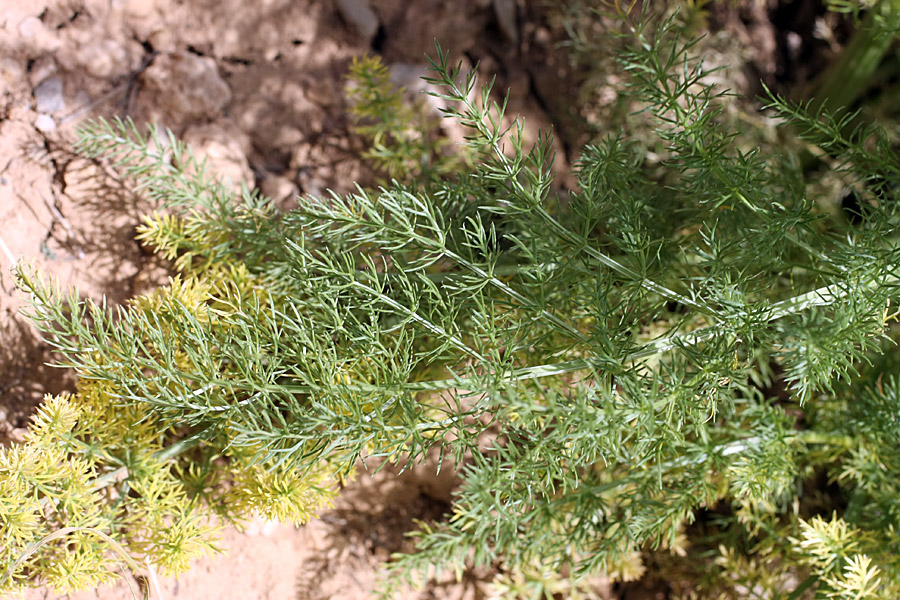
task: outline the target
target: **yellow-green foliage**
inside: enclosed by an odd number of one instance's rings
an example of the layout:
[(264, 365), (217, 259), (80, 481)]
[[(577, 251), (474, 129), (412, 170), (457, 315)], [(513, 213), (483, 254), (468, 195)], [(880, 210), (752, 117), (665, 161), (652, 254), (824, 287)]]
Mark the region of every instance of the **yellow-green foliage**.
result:
[[(138, 239), (171, 262), (177, 274), (165, 285), (110, 311), (106, 304), (80, 299), (76, 291), (66, 294), (29, 267), (18, 270), (20, 288), (31, 296), (33, 321), (70, 360), (63, 365), (76, 368), (80, 378), (75, 393), (45, 399), (24, 442), (0, 453), (0, 575), (10, 572), (0, 583), (4, 591), (44, 583), (63, 593), (107, 582), (118, 568), (112, 550), (125, 553), (168, 574), (184, 571), (192, 559), (216, 551), (215, 541), (223, 522), (237, 523), (252, 515), (298, 523), (306, 522), (334, 496), (339, 478), (352, 472), (352, 465), (316, 463), (301, 469), (274, 459), (265, 446), (234, 442), (245, 434), (226, 411), (255, 400), (240, 384), (246, 376), (270, 377), (252, 332), (234, 331), (241, 317), (276, 320), (284, 291), (260, 272), (271, 245), (263, 240), (254, 251), (234, 252), (227, 229), (212, 226), (201, 208), (148, 215), (138, 230)], [(207, 174), (182, 143), (170, 137), (171, 154), (163, 156), (128, 123), (98, 125), (95, 142), (120, 148), (118, 166), (139, 180), (145, 193), (177, 207), (178, 201), (220, 204), (234, 201), (233, 195)], [(243, 218), (263, 225), (275, 217), (269, 205), (249, 195), (235, 212)], [(217, 344), (197, 346), (188, 334), (218, 332), (239, 346), (228, 348), (248, 360), (238, 363)], [(212, 426), (172, 415), (175, 411), (200, 404), (222, 417)], [(73, 338), (52, 333), (55, 326), (72, 318), (80, 323)], [(202, 367), (215, 372), (215, 383), (200, 385), (193, 380)], [(161, 377), (152, 366), (162, 364), (179, 372), (179, 377)], [(101, 335), (102, 342), (79, 346), (75, 337)], [(117, 384), (130, 378), (139, 386)]]
[[(60, 594), (91, 587), (109, 581), (118, 567), (108, 542), (93, 532), (104, 532), (140, 562), (154, 564), (164, 575), (186, 571), (192, 559), (217, 551), (215, 544), (223, 519), (238, 521), (256, 513), (269, 519), (303, 523), (334, 494), (334, 479), (322, 472), (301, 472), (256, 461), (248, 449), (231, 450), (223, 437), (204, 439), (189, 428), (154, 416), (147, 404), (133, 402), (108, 382), (82, 376), (75, 393), (47, 397), (35, 415), (23, 443), (0, 451), (0, 575), (9, 571), (0, 590), (7, 591), (44, 582)], [(168, 285), (130, 301), (127, 314), (150, 319), (158, 326), (155, 338), (142, 341), (147, 354), (165, 354), (189, 369), (189, 357), (168, 325), (186, 314), (212, 328), (218, 318), (240, 309), (242, 295), (253, 287), (252, 278), (241, 264), (206, 268), (204, 279), (186, 273), (173, 278)], [(23, 271), (23, 284), (34, 292), (46, 291), (37, 278)], [(158, 217), (146, 227), (179, 226), (174, 218)], [(66, 535), (52, 536), (64, 528), (77, 528)]]
[(396, 86), (390, 81), (390, 72), (377, 55), (354, 59), (348, 74), (351, 112), (359, 122), (355, 130), (369, 141), (371, 147), (362, 154), (391, 178), (404, 182), (416, 181), (420, 183), (435, 177), (456, 172), (468, 164), (466, 151), (463, 147), (447, 148), (447, 138), (440, 135), (440, 122), (422, 102), (410, 102), (404, 98), (404, 89)]
[[(2, 490), (0, 567), (5, 572), (34, 545), (63, 527), (84, 528), (38, 547), (4, 583), (4, 591), (41, 579), (58, 592), (67, 592), (97, 585), (111, 579), (115, 566), (107, 543), (87, 530), (101, 530), (119, 539), (134, 555), (159, 565), (164, 571), (176, 571), (178, 562), (212, 549), (213, 526), (200, 523), (199, 508), (185, 496), (179, 481), (171, 474), (171, 465), (154, 458), (164, 440), (145, 411), (132, 406), (117, 408), (104, 386), (81, 380), (77, 393), (46, 398), (36, 415), (24, 442), (0, 452), (0, 486)], [(193, 527), (184, 528), (181, 539), (173, 539), (163, 523), (186, 516)]]

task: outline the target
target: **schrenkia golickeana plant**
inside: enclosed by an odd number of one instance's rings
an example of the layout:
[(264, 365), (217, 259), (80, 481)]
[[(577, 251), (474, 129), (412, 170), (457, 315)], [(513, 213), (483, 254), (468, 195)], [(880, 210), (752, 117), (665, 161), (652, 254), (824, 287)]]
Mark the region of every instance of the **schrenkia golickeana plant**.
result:
[[(148, 451), (189, 439), (197, 450), (159, 477), (191, 473), (193, 503), (221, 493), (217, 465), (237, 463), (302, 482), (325, 473), (341, 477), (358, 461), (416, 463), (432, 448), (462, 468), (464, 479), (447, 522), (423, 525), (415, 552), (392, 561), (390, 584), (490, 564), (506, 573), (641, 574), (642, 552), (661, 547), (673, 552), (653, 559), (671, 574), (691, 571), (676, 555), (689, 553), (709, 571), (693, 580), (693, 592), (732, 598), (741, 588), (768, 597), (891, 598), (900, 595), (900, 445), (900, 385), (889, 325), (897, 284), (900, 157), (882, 126), (843, 128), (854, 115), (813, 112), (769, 94), (766, 109), (831, 158), (847, 183), (864, 191), (865, 215), (853, 225), (811, 196), (798, 160), (746, 147), (721, 116), (725, 93), (705, 83), (703, 68), (676, 34), (672, 19), (634, 23), (631, 46), (619, 57), (630, 77), (628, 91), (642, 106), (664, 151), (660, 164), (648, 169), (643, 147), (624, 132), (585, 146), (577, 163), (578, 190), (555, 192), (548, 139), (524, 149), (520, 120), (504, 126), (504, 107), (438, 48), (431, 83), (441, 86), (447, 114), (467, 127), (475, 169), (338, 197), (300, 198), (298, 208), (280, 214), (271, 202), (247, 191), (237, 198), (204, 176), (177, 142), (142, 136), (128, 123), (97, 122), (83, 132), (82, 151), (112, 160), (172, 212), (147, 219), (141, 238), (175, 262), (182, 276), (152, 299), (115, 311), (59, 292), (23, 270), (19, 282), (33, 297), (32, 317), (85, 383), (148, 425)], [(54, 427), (79, 450), (97, 448), (94, 437)], [(142, 535), (142, 525), (108, 518), (91, 524)], [(19, 527), (18, 549), (39, 534)], [(518, 575), (497, 581), (512, 590)], [(711, 518), (690, 526), (701, 509)]]

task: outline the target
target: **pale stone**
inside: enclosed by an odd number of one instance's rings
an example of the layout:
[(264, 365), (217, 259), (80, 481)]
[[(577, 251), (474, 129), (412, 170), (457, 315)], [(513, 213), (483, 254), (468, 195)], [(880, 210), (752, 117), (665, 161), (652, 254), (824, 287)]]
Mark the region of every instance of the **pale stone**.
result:
[(35, 127), (39, 130), (43, 132), (48, 133), (54, 131), (57, 127), (55, 120), (51, 116), (47, 114), (40, 114), (35, 121)]
[(191, 127), (184, 133), (184, 140), (191, 148), (197, 158), (206, 161), (206, 166), (209, 172), (234, 189), (240, 189), (241, 184), (253, 185), (254, 177), (245, 153), (250, 141), (231, 123), (215, 123), (205, 125)]
[(3, 0), (0, 4), (0, 30), (5, 26), (11, 29), (17, 24), (29, 16), (38, 17), (47, 10), (49, 1), (25, 0)]
[(337, 6), (342, 17), (349, 25), (353, 26), (360, 35), (365, 39), (367, 43), (371, 43), (378, 30), (380, 24), (377, 16), (367, 0), (337, 0)]
[(129, 54), (123, 45), (111, 39), (107, 39), (83, 46), (77, 50), (77, 61), (87, 73), (96, 78), (105, 79), (129, 72)]
[(8, 440), (14, 444), (20, 444), (24, 442), (26, 438), (28, 430), (25, 428), (13, 428), (10, 432), (8, 436)]
[(328, 108), (337, 105), (341, 100), (339, 92), (336, 88), (332, 80), (327, 79), (320, 81), (309, 81), (305, 87), (305, 94), (308, 99), (320, 107)]
[(263, 54), (264, 60), (267, 62), (273, 62), (279, 57), (281, 53), (278, 47), (273, 46), (266, 49)]
[(56, 34), (47, 28), (39, 18), (34, 16), (29, 16), (20, 21), (17, 28), (22, 44), (27, 53), (32, 56), (39, 54), (54, 52), (59, 49), (62, 43)]
[(21, 62), (10, 57), (0, 57), (0, 90), (10, 91), (25, 78), (25, 71)]
[(262, 181), (260, 185), (261, 192), (267, 197), (279, 203), (294, 200), (298, 193), (298, 187), (291, 180), (286, 177), (277, 175), (268, 175)]
[(146, 92), (155, 96), (153, 104), (176, 120), (214, 119), (219, 116), (224, 108), (231, 101), (231, 90), (218, 73), (215, 62), (212, 58), (199, 56), (189, 53), (179, 52), (159, 56), (143, 74), (143, 81)]
[(41, 82), (34, 90), (34, 95), (36, 103), (36, 111), (47, 114), (65, 110), (65, 102), (63, 92), (63, 84), (61, 79), (57, 76), (53, 76)]
[(43, 81), (58, 73), (59, 69), (58, 65), (53, 56), (45, 55), (34, 59), (28, 72), (28, 79), (31, 87), (36, 87)]
[(43, 25), (39, 18), (35, 16), (29, 16), (21, 21), (18, 26), (19, 35), (24, 39), (29, 40), (36, 37), (38, 34), (39, 30), (43, 28)]
[(516, 14), (516, 0), (493, 0), (493, 6), (498, 25), (501, 31), (508, 41), (517, 44), (519, 40), (519, 35)]

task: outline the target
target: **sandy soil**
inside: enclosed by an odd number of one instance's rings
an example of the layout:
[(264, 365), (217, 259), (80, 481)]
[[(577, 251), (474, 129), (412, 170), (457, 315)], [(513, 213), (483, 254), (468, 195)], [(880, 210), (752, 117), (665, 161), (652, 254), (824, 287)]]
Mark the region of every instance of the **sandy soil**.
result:
[[(379, 565), (395, 552), (408, 551), (412, 548), (404, 533), (414, 528), (413, 519), (439, 519), (449, 506), (444, 499), (436, 497), (435, 492), (445, 495), (454, 481), (445, 478), (443, 489), (437, 489), (424, 471), (399, 475), (388, 471), (373, 478), (363, 474), (348, 486), (332, 508), (322, 513), (320, 518), (302, 526), (256, 520), (250, 521), (243, 533), (229, 527), (220, 543), (222, 554), (195, 561), (192, 569), (177, 578), (157, 576), (149, 585), (152, 600), (184, 599), (351, 600), (369, 598), (377, 583)], [(488, 597), (488, 581), (470, 578), (459, 583), (454, 580), (436, 583), (425, 590), (410, 590), (400, 598), (419, 599), (435, 598), (472, 600)], [(117, 583), (70, 596), (71, 600), (123, 600), (132, 598), (131, 588), (140, 594), (138, 584), (131, 578)], [(47, 600), (59, 597), (42, 588), (26, 593), (24, 600)]]
[[(344, 77), (352, 56), (378, 51), (402, 84), (414, 87), (436, 38), (455, 56), (498, 75), (497, 89), (511, 91), (510, 112), (524, 115), (533, 133), (556, 123), (559, 168), (565, 172), (572, 158), (567, 152), (579, 138), (563, 114), (576, 78), (557, 43), (561, 32), (543, 24), (541, 3), (521, 0), (256, 0), (0, 0), (0, 443), (16, 442), (41, 395), (70, 388), (72, 375), (45, 365), (53, 358), (28, 322), (16, 313), (22, 304), (9, 271), (14, 261), (27, 260), (85, 295), (118, 303), (165, 280), (166, 266), (134, 242), (135, 227), (152, 206), (131, 192), (106, 168), (72, 153), (77, 124), (91, 117), (120, 115), (169, 127), (231, 181), (244, 181), (287, 205), (297, 193), (319, 194), (330, 188), (340, 192), (372, 177), (358, 157), (364, 143), (353, 134), (344, 91)], [(373, 478), (361, 475), (322, 518), (302, 527), (255, 522), (243, 534), (229, 529), (223, 541), (224, 555), (203, 560), (179, 579), (159, 579), (158, 598), (281, 599), (368, 598), (380, 562), (409, 546), (402, 533), (414, 529), (413, 519), (437, 519), (446, 511), (455, 479), (451, 473), (436, 481), (431, 465), (399, 477), (387, 470)], [(745, 15), (724, 11), (717, 18), (749, 49), (745, 63), (748, 81), (777, 77), (779, 52), (790, 44), (776, 37), (758, 1)], [(490, 594), (485, 581), (474, 579), (409, 593), (408, 598), (485, 598)], [(74, 596), (79, 599), (132, 597), (123, 584)], [(53, 598), (46, 590), (34, 590), (27, 598)]]

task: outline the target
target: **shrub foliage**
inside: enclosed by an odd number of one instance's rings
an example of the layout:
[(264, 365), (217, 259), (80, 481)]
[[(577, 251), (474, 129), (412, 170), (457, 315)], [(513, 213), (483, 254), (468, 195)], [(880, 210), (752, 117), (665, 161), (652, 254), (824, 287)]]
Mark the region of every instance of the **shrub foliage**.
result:
[[(19, 282), (33, 298), (32, 318), (83, 380), (78, 394), (46, 402), (25, 445), (5, 452), (0, 467), (6, 562), (54, 526), (74, 523), (114, 532), (135, 552), (174, 570), (209, 543), (198, 506), (238, 515), (255, 510), (280, 518), (306, 518), (357, 461), (415, 463), (432, 450), (461, 467), (464, 479), (447, 521), (422, 525), (415, 552), (391, 562), (391, 584), (480, 564), (500, 567), (507, 591), (534, 573), (641, 575), (648, 567), (693, 577), (686, 589), (728, 596), (741, 589), (837, 598), (896, 597), (900, 594), (899, 380), (889, 327), (897, 282), (900, 157), (881, 126), (844, 128), (851, 115), (809, 111), (771, 94), (765, 110), (822, 153), (863, 201), (862, 217), (849, 220), (816, 195), (797, 159), (744, 144), (722, 111), (726, 93), (705, 82), (705, 70), (665, 20), (636, 23), (620, 60), (630, 77), (628, 91), (654, 125), (654, 154), (624, 131), (584, 146), (577, 164), (577, 190), (555, 188), (549, 139), (524, 148), (522, 121), (508, 119), (490, 91), (437, 48), (432, 77), (448, 114), (469, 129), (467, 155), (473, 166), (348, 195), (298, 199), (299, 207), (280, 213), (272, 202), (247, 191), (237, 197), (205, 174), (181, 144), (158, 131), (146, 137), (127, 122), (97, 122), (83, 132), (83, 152), (111, 160), (170, 211), (147, 218), (140, 237), (180, 271), (170, 285), (117, 310), (62, 293), (24, 269)], [(41, 548), (18, 573), (15, 583), (36, 574), (70, 584), (99, 580), (97, 540), (78, 538)], [(398, 165), (416, 164), (397, 159), (385, 133), (377, 150)]]

